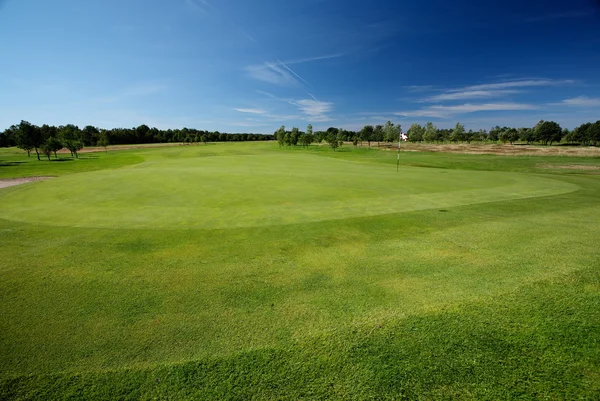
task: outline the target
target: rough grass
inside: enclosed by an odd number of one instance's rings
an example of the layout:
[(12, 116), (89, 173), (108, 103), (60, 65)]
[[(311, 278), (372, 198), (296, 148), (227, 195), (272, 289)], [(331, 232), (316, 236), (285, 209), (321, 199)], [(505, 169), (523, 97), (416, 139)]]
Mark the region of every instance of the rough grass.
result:
[[(502, 198), (466, 204), (371, 215), (354, 214), (281, 224), (209, 229), (189, 226), (156, 229), (128, 224), (111, 227), (76, 227), (69, 215), (85, 205), (61, 181), (84, 187), (79, 196), (94, 203), (99, 195), (93, 189), (118, 171), (175, 169), (180, 174), (186, 162), (194, 170), (209, 165), (211, 173), (227, 167), (233, 154), (262, 159), (293, 178), (296, 164), (302, 173), (315, 163), (325, 175), (335, 173), (345, 186), (309, 184), (306, 193), (292, 192), (298, 210), (322, 194), (330, 200), (367, 188), (393, 198), (396, 194), (395, 158), (384, 152), (342, 149), (281, 150), (270, 144), (231, 144), (192, 148), (126, 151), (73, 162), (70, 170), (56, 170), (52, 163), (31, 161), (22, 165), (23, 176), (37, 169), (40, 175), (63, 175), (55, 180), (1, 189), (0, 257), (0, 398), (19, 399), (417, 399), (594, 399), (600, 397), (600, 276), (598, 176), (586, 171), (538, 169), (538, 164), (580, 164), (580, 159), (422, 154), (412, 153), (403, 158), (404, 170), (416, 174), (407, 191), (449, 191), (449, 182), (465, 191), (503, 187), (524, 178), (527, 186), (561, 184), (570, 190), (523, 198)], [(10, 210), (19, 210), (19, 202), (40, 202), (64, 191), (69, 196), (45, 210), (57, 220), (14, 222)], [(253, 186), (268, 200), (286, 193), (269, 193), (269, 172), (261, 171)], [(19, 176), (20, 169), (0, 167), (0, 174)], [(448, 171), (447, 182), (430, 172)], [(358, 176), (356, 187), (344, 176)], [(172, 175), (166, 173), (161, 180), (167, 186)], [(158, 191), (153, 198), (172, 195)]]

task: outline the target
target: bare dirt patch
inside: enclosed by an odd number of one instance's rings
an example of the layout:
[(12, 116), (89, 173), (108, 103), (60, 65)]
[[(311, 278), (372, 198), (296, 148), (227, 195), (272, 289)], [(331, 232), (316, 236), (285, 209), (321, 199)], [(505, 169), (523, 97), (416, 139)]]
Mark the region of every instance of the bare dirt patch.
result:
[(571, 164), (567, 165), (547, 164), (539, 164), (535, 167), (546, 169), (561, 169), (580, 170), (584, 170), (588, 171), (593, 170), (600, 170), (600, 166), (582, 165), (577, 165)]
[(37, 177), (28, 177), (16, 178), (4, 179), (0, 179), (0, 188), (2, 188), (14, 186), (30, 182), (40, 181), (52, 178), (54, 178), (55, 177), (45, 176), (41, 176)]
[[(424, 152), (440, 152), (470, 154), (520, 155), (546, 155), (579, 156), (600, 157), (600, 147), (578, 147), (556, 146), (521, 145), (499, 144), (430, 144), (404, 143), (400, 145), (402, 151)], [(395, 151), (397, 150), (397, 145), (382, 144), (381, 149)]]

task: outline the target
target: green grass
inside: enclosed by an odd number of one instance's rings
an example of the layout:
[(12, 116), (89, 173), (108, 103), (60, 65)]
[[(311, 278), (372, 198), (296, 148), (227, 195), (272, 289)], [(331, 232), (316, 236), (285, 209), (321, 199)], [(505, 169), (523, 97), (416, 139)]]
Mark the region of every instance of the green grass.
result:
[(539, 169), (540, 164), (600, 164), (598, 159), (402, 153), (401, 175), (395, 172), (395, 153), (361, 149), (279, 149), (272, 143), (239, 143), (89, 154), (86, 159), (52, 163), (29, 160), (13, 150), (0, 150), (0, 176), (53, 175), (59, 178), (0, 190), (0, 398), (19, 399), (496, 399), (597, 399), (600, 395), (600, 204), (600, 176), (589, 171)]

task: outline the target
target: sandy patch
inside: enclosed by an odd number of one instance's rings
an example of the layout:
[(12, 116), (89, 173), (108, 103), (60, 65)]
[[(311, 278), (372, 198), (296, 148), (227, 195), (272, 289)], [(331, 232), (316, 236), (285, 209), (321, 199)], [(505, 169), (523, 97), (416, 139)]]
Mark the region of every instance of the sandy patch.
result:
[[(433, 152), (442, 152), (472, 154), (516, 155), (541, 155), (581, 156), (600, 157), (600, 147), (591, 147), (547, 146), (532, 145), (488, 144), (475, 143), (471, 144), (436, 144), (402, 143), (401, 147), (401, 151)], [(397, 151), (397, 144), (382, 144), (380, 149), (393, 151)]]
[(45, 176), (41, 176), (39, 177), (30, 177), (16, 178), (4, 179), (0, 179), (0, 188), (2, 188), (14, 186), (30, 182), (39, 181), (46, 180), (44, 179), (55, 178), (53, 177)]
[(538, 164), (537, 166), (538, 168), (551, 169), (561, 169), (582, 170), (600, 170), (600, 166), (582, 165), (575, 165), (573, 164), (565, 165), (543, 164)]

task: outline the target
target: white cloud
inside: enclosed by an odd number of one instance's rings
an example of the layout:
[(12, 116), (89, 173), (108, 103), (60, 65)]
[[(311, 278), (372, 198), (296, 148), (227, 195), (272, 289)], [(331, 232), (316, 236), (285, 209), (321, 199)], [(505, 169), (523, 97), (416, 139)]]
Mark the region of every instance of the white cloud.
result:
[(580, 96), (578, 97), (566, 99), (559, 103), (555, 103), (552, 105), (563, 105), (579, 107), (600, 107), (600, 98), (592, 98), (585, 96)]
[(320, 101), (313, 99), (301, 99), (303, 100), (291, 101), (290, 100), (290, 104), (295, 105), (300, 111), (306, 115), (309, 120), (316, 122), (325, 122), (332, 120), (325, 114), (331, 111), (333, 107), (333, 103), (329, 102)]
[(497, 103), (471, 104), (467, 103), (462, 105), (446, 106), (436, 105), (418, 110), (410, 111), (397, 112), (396, 115), (408, 117), (426, 117), (443, 118), (450, 117), (457, 114), (464, 114), (485, 111), (512, 111), (533, 110), (537, 109), (534, 105), (517, 103)]
[(247, 66), (245, 69), (251, 77), (257, 80), (266, 82), (281, 86), (298, 85), (299, 83), (297, 79), (290, 72), (288, 68), (282, 68), (280, 64), (270, 62), (266, 62), (262, 64)]
[(448, 91), (451, 92), (477, 91), (494, 90), (499, 90), (511, 88), (536, 87), (561, 85), (574, 83), (574, 80), (563, 80), (541, 79), (536, 79), (534, 80), (516, 80), (497, 83), (492, 83), (469, 86), (462, 88), (455, 89)]
[(261, 109), (247, 108), (237, 108), (234, 110), (242, 113), (259, 114), (266, 114), (266, 111)]
[(342, 57), (345, 55), (341, 53), (334, 53), (336, 54), (331, 54), (322, 56), (318, 56), (301, 59), (289, 61), (286, 61), (285, 65), (286, 64), (290, 65), (294, 64), (298, 64), (315, 61), (324, 60)]
[(501, 96), (514, 93), (519, 93), (515, 90), (466, 90), (468, 91), (451, 92), (433, 96), (426, 98), (422, 99), (422, 102), (438, 102), (445, 101), (460, 100), (480, 98), (489, 98)]

